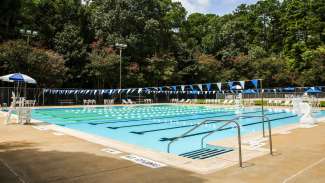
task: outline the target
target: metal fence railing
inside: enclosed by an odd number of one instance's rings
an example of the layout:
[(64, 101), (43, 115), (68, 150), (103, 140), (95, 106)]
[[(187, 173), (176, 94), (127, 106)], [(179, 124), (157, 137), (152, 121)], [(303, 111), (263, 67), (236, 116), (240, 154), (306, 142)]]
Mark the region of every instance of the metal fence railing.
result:
[(22, 97), (26, 97), (26, 99), (31, 99), (36, 100), (37, 105), (39, 105), (43, 104), (43, 98), (42, 93), (43, 95), (43, 89), (41, 88), (21, 88), (18, 90), (17, 88), (11, 87), (0, 87), (0, 102), (1, 104), (5, 103), (9, 105), (10, 105), (11, 101), (12, 101), (11, 96), (12, 98), (12, 93), (20, 93), (18, 94)]
[[(56, 105), (76, 104), (77, 105), (82, 104), (84, 99), (95, 99), (97, 104), (104, 104), (104, 99), (115, 99), (116, 104), (120, 102), (120, 95), (118, 94), (112, 95), (96, 93), (98, 94), (55, 94), (43, 93), (43, 88), (28, 88), (19, 90), (20, 96), (26, 97), (26, 99), (31, 100), (36, 100), (36, 105), (48, 105), (46, 106)], [(148, 94), (144, 93), (137, 93), (137, 92), (132, 94), (122, 94), (121, 97), (123, 99), (128, 98), (138, 103), (143, 103), (144, 99), (150, 98), (155, 103), (165, 103), (170, 101), (170, 99), (197, 99), (201, 100), (208, 99), (229, 99), (234, 98), (237, 94), (229, 93), (205, 93), (197, 95), (198, 94), (176, 93), (152, 93)], [(263, 95), (264, 99), (274, 98), (281, 99), (289, 98), (291, 97), (302, 96), (305, 92), (279, 92), (275, 93), (269, 92), (265, 92)], [(0, 104), (6, 103), (9, 106), (11, 101), (12, 91), (17, 93), (17, 89), (12, 87), (0, 87)], [(254, 94), (244, 94), (242, 95), (244, 99), (248, 99), (257, 100), (261, 99), (261, 96), (258, 92)], [(325, 101), (325, 92), (320, 92), (322, 93), (313, 94), (317, 99)]]

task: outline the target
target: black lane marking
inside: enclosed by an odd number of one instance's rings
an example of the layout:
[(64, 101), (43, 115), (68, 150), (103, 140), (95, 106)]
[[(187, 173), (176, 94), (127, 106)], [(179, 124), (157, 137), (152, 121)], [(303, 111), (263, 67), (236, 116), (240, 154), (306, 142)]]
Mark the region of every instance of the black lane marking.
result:
[[(164, 118), (164, 116), (156, 118), (156, 117), (145, 118), (133, 120), (128, 119), (128, 120), (112, 121), (107, 121), (96, 123), (88, 122), (88, 124), (93, 125), (105, 124), (110, 123), (120, 123), (127, 122), (140, 121), (156, 119), (162, 119), (178, 117), (183, 117), (191, 115), (191, 113), (187, 114), (181, 115), (165, 116)], [(194, 114), (197, 115), (203, 115), (219, 113), (225, 113), (234, 112), (232, 111), (219, 111), (221, 112), (217, 111), (219, 112), (214, 112), (200, 113)]]
[[(107, 122), (98, 123), (94, 123), (86, 121), (82, 122), (68, 122), (60, 123), (61, 126), (64, 126), (76, 124), (82, 124), (87, 123), (91, 125), (106, 124), (122, 123), (127, 122), (139, 121), (143, 121), (155, 119), (163, 119), (168, 118), (181, 117), (185, 117), (191, 115), (191, 113), (187, 113), (189, 114), (180, 115), (176, 115), (164, 117), (154, 118), (156, 117), (140, 119), (130, 120), (131, 119), (125, 120), (115, 121), (111, 120)], [(224, 114), (229, 113), (234, 111), (217, 111), (215, 112), (197, 113), (194, 115), (203, 116), (201, 115), (216, 114)], [(119, 129), (114, 127), (110, 129)], [(59, 124), (58, 122), (57, 124)]]
[[(145, 126), (159, 124), (172, 123), (170, 122), (158, 122), (154, 123), (146, 123), (134, 125), (119, 126), (115, 127), (108, 127), (106, 128), (113, 129), (125, 128), (132, 127)], [(218, 115), (210, 117), (195, 118), (180, 120), (175, 121), (175, 122), (186, 121), (201, 119), (205, 119), (219, 117), (232, 116), (236, 114), (225, 114), (223, 115)], [(254, 112), (249, 112), (243, 113), (241, 114), (245, 114), (254, 113), (260, 112), (262, 111), (258, 111)]]
[[(193, 136), (205, 134), (215, 131), (213, 130), (209, 130), (211, 131), (206, 131), (192, 134), (186, 135), (182, 138), (192, 137)], [(280, 118), (270, 119), (270, 121), (274, 121), (284, 119), (295, 117), (298, 115), (290, 115), (292, 116), (288, 116)], [(162, 138), (158, 141), (171, 141), (179, 137), (175, 137), (169, 138), (163, 137), (165, 138)], [(244, 126), (248, 126), (257, 124), (262, 123), (264, 122), (263, 121), (259, 122), (258, 122), (241, 125)], [(228, 130), (233, 128), (237, 128), (235, 127), (226, 127), (228, 128), (223, 128), (217, 131), (219, 131)]]
[[(87, 123), (91, 125), (105, 124), (110, 123), (108, 124), (118, 123), (138, 121), (148, 120), (157, 119), (171, 118), (176, 117), (181, 117), (191, 115), (191, 113), (187, 113), (189, 114), (180, 115), (178, 116), (176, 115), (164, 117), (163, 116), (156, 118), (158, 117), (154, 117), (146, 118), (136, 119), (132, 120), (132, 119), (121, 120), (119, 121), (115, 119), (115, 121), (110, 119), (111, 120), (107, 120), (107, 118), (105, 118), (104, 122), (98, 122), (100, 123), (86, 121), (80, 122), (69, 121), (64, 123), (67, 123), (63, 125), (65, 125), (82, 124)], [(219, 111), (215, 112), (199, 113), (195, 114), (197, 115), (203, 115), (217, 113), (223, 113), (234, 112), (232, 111)], [(104, 121), (102, 120), (96, 120), (99, 121)], [(95, 121), (94, 119), (93, 121)]]
[[(190, 125), (187, 125), (174, 127), (164, 128), (150, 130), (142, 131), (131, 131), (130, 133), (138, 134), (141, 135), (145, 133), (160, 131), (169, 130), (180, 128), (182, 128), (191, 127), (196, 125), (198, 124), (194, 124)], [(277, 113), (270, 113), (265, 115), (272, 115), (284, 113), (286, 112), (279, 112)], [(208, 124), (212, 124), (216, 122), (208, 122), (210, 123), (205, 123)], [(250, 118), (255, 118), (253, 117), (249, 117), (249, 116), (245, 119)], [(210, 118), (215, 118), (213, 117), (212, 117)], [(207, 118), (206, 118), (204, 119), (209, 119)]]

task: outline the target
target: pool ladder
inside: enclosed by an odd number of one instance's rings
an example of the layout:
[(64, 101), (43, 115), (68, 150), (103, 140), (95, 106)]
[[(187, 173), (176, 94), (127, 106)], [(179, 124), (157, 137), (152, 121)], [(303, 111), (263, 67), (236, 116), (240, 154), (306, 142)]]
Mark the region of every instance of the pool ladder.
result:
[(268, 124), (268, 130), (270, 154), (273, 155), (272, 134), (271, 128), (271, 124), (269, 119), (266, 115), (262, 115), (260, 116), (237, 116), (236, 118), (229, 120), (206, 120), (199, 123), (189, 130), (177, 137), (170, 141), (167, 146), (167, 152), (170, 153), (170, 149), (172, 144), (179, 140), (183, 138), (190, 133), (203, 125), (207, 124), (216, 123), (224, 123), (223, 125), (212, 131), (207, 134), (201, 138), (201, 148), (203, 148), (204, 142), (205, 139), (211, 135), (221, 130), (225, 127), (230, 124), (235, 124), (235, 128), (237, 128), (238, 151), (239, 159), (239, 166), (243, 168), (242, 158), (242, 154), (241, 131), (241, 127), (239, 123), (237, 122), (240, 118), (241, 119), (256, 117), (260, 117), (263, 119), (262, 123), (263, 137), (265, 137), (265, 120), (267, 120)]

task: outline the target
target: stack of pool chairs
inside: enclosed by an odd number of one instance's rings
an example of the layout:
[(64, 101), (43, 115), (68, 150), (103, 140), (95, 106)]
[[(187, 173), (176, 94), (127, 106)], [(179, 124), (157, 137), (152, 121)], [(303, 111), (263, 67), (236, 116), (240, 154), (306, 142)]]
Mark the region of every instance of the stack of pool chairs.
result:
[(205, 104), (218, 104), (218, 100), (216, 99), (206, 99), (205, 102)]
[(83, 100), (83, 105), (96, 105), (96, 100), (92, 99), (88, 100)]
[(267, 105), (272, 106), (292, 106), (292, 101), (289, 99), (284, 100), (278, 99), (270, 99), (267, 101)]
[(171, 98), (173, 99), (170, 99), (170, 103), (178, 103), (178, 99), (175, 98)]
[(114, 99), (104, 99), (104, 105), (113, 105), (114, 103)]
[(190, 99), (183, 99), (179, 100), (176, 98), (172, 98), (171, 100), (170, 98), (170, 103), (192, 103), (194, 102)]
[(144, 103), (149, 104), (153, 103), (152, 99), (144, 99)]

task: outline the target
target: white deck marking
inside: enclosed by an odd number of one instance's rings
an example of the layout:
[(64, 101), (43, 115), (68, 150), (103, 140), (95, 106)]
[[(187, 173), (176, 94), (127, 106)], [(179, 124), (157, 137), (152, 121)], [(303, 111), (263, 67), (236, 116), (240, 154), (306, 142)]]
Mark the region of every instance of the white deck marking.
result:
[(63, 136), (65, 134), (58, 132), (53, 132), (54, 135), (59, 136)]
[(131, 154), (130, 155), (122, 156), (120, 158), (131, 161), (135, 163), (140, 164), (147, 167), (152, 168), (159, 168), (167, 166), (167, 165), (151, 160), (143, 157)]
[(101, 150), (101, 151), (112, 154), (120, 154), (123, 152), (113, 149), (109, 148), (105, 148)]
[(48, 128), (37, 126), (32, 126), (33, 128), (41, 131), (47, 131), (48, 129)]
[(290, 181), (299, 175), (310, 169), (319, 164), (323, 161), (325, 160), (325, 158), (323, 158), (318, 161), (314, 163), (299, 171), (295, 174), (287, 178), (282, 182), (284, 183), (288, 183), (286, 182)]
[(290, 134), (292, 132), (290, 131), (285, 131), (277, 133), (279, 134), (286, 135), (286, 134)]

